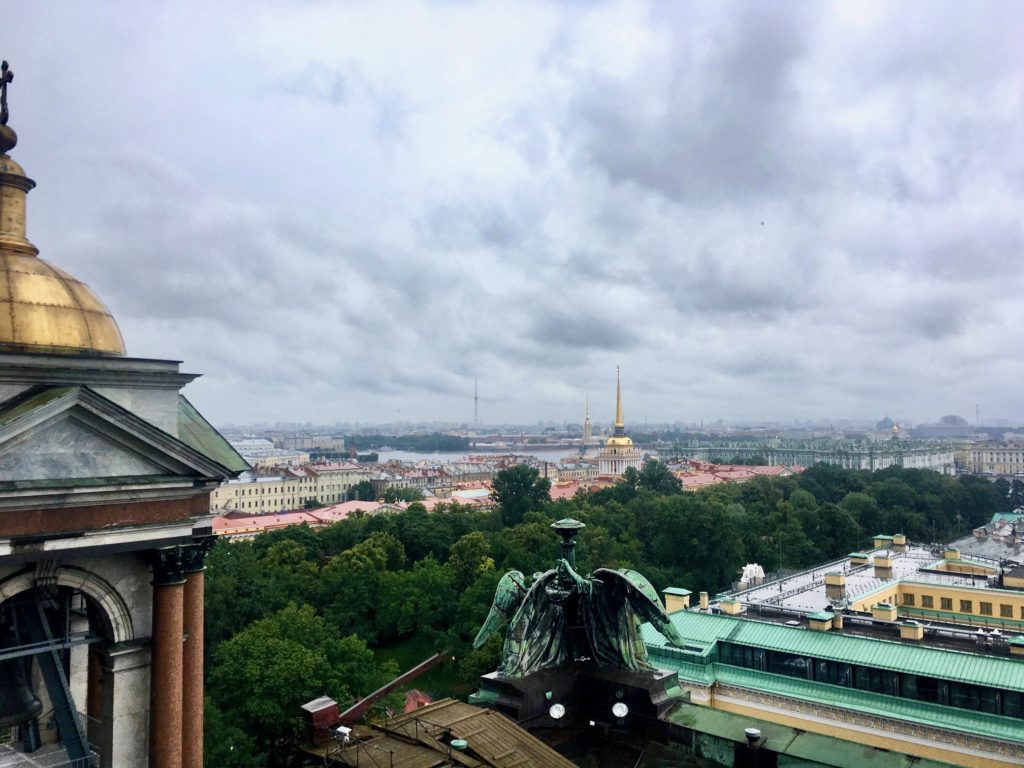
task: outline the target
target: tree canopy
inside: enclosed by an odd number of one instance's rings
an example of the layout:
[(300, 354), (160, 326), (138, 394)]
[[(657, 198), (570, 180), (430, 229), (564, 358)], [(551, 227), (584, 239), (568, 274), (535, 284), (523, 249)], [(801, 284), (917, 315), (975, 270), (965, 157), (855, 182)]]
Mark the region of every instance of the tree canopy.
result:
[(517, 465), (497, 472), (492, 482), (493, 495), (501, 508), (504, 525), (511, 527), (521, 522), (527, 512), (540, 509), (544, 503), (550, 501), (550, 479), (540, 477), (538, 469), (525, 465)]
[(501, 639), (472, 652), (469, 645), (487, 613), (499, 577), (512, 568), (528, 574), (549, 569), (558, 557), (558, 539), (549, 527), (554, 520), (572, 516), (588, 525), (578, 542), (577, 557), (581, 572), (599, 567), (636, 568), (660, 590), (672, 586), (715, 593), (731, 587), (744, 563), (757, 562), (767, 570), (803, 568), (869, 545), (874, 534), (904, 532), (912, 542), (944, 542), (965, 534), (1014, 502), (1024, 487), (895, 467), (873, 473), (819, 465), (791, 477), (758, 477), (741, 484), (723, 484), (683, 493), (663, 463), (649, 462), (609, 489), (551, 502), (548, 481), (530, 467), (515, 467), (497, 474), (494, 486), (500, 509), (485, 511), (443, 504), (428, 513), (422, 504), (412, 503), (406, 511), (356, 515), (327, 527), (295, 526), (262, 534), (250, 542), (218, 541), (207, 559), (206, 615), (208, 722), (221, 728), (207, 743), (207, 765), (282, 765), (294, 741), (299, 704), (326, 693), (339, 700), (363, 694), (396, 672), (395, 666), (376, 662), (373, 651), (410, 643), (437, 651), (448, 649), (458, 658), (456, 672), (468, 684), (497, 664)]

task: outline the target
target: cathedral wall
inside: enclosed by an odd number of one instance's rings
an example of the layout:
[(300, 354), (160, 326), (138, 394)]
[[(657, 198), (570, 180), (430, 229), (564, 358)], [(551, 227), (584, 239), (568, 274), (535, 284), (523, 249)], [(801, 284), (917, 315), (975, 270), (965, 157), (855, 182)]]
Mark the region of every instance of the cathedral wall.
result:
[[(88, 531), (107, 528), (183, 522), (209, 514), (209, 494), (204, 493), (190, 498), (148, 502), (144, 504), (134, 503), (107, 504), (90, 506), (33, 510), (0, 510), (0, 537), (38, 536), (71, 532)], [(30, 552), (33, 545), (11, 543), (16, 554)]]
[(178, 399), (179, 393), (177, 389), (136, 388), (126, 387), (104, 387), (94, 386), (93, 390), (173, 436), (178, 437)]

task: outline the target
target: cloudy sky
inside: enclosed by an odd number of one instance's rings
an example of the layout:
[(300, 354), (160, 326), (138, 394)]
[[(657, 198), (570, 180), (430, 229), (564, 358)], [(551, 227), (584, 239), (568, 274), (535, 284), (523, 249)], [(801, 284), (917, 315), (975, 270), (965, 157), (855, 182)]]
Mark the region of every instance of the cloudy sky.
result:
[(475, 377), (484, 421), (581, 420), (586, 390), (596, 420), (613, 416), (615, 365), (622, 365), (627, 422), (895, 416), (929, 422), (946, 413), (1024, 419), (1024, 55), (1024, 9), (1016, 2), (996, 3), (458, 2), (22, 2), (4, 7), (0, 51), (15, 73), (8, 100), (20, 143), (12, 153), (39, 185), (29, 198), (29, 235), (44, 257), (86, 281), (113, 310), (132, 356), (182, 359), (186, 370), (204, 373), (186, 392), (214, 422), (472, 420)]

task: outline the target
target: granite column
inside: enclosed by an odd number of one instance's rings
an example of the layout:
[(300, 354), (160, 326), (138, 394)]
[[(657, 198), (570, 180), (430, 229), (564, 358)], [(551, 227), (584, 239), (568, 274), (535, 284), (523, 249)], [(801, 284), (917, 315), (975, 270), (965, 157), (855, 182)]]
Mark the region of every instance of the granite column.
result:
[(182, 683), (183, 697), (182, 750), (182, 768), (203, 768), (204, 634), (204, 558), (211, 542), (207, 539), (184, 548), (185, 554), (185, 572), (187, 579), (184, 589), (184, 638)]
[(150, 731), (150, 768), (182, 768), (183, 686), (184, 587), (185, 583), (183, 548), (176, 546), (156, 550), (153, 565), (153, 602)]

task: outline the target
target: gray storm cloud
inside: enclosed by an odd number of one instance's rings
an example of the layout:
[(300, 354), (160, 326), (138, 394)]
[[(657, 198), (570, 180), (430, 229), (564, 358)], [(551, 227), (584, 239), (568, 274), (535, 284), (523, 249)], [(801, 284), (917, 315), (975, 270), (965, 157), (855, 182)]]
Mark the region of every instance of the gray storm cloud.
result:
[(612, 411), (615, 364), (623, 365), (629, 413), (667, 421), (899, 416), (927, 420), (980, 405), (987, 414), (1024, 420), (1013, 386), (1024, 374), (1022, 290), (1024, 286), (1024, 61), (1019, 54), (1024, 18), (1012, 2), (905, 6), (874, 3), (477, 3), (381, 2), (326, 4), (262, 0), (256, 3), (100, 4), (22, 3), (8, 10), (1, 51), (18, 76), (10, 91), (11, 123), (22, 139), (14, 154), (40, 186), (30, 196), (29, 234), (44, 256), (92, 285), (118, 318), (131, 355), (179, 358), (204, 375), (189, 391), (204, 412), (217, 422), (472, 419), (473, 380), (479, 377), (485, 421), (580, 420), (585, 389), (596, 417)]

